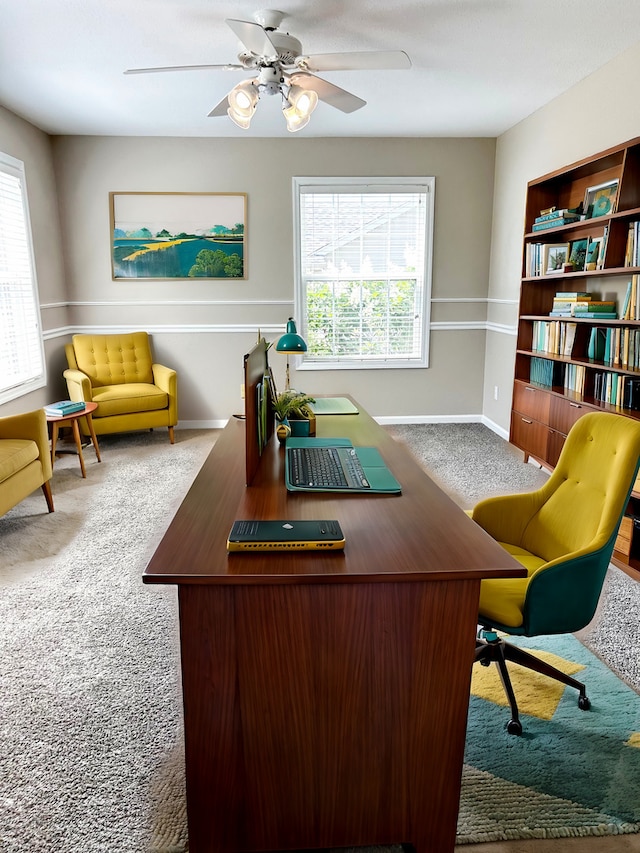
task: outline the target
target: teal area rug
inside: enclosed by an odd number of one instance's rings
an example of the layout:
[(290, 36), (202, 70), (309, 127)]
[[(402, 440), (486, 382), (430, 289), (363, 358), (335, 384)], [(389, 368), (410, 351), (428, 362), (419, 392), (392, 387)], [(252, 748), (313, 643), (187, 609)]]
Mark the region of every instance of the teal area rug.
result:
[(577, 705), (578, 691), (509, 663), (523, 726), (523, 736), (509, 735), (504, 727), (511, 716), (494, 663), (488, 668), (475, 664), (470, 705), (457, 842), (462, 844), (516, 839), (640, 833), (640, 696), (571, 635), (512, 640), (543, 656), (550, 653), (568, 663), (553, 662), (585, 683), (592, 709), (582, 712)]

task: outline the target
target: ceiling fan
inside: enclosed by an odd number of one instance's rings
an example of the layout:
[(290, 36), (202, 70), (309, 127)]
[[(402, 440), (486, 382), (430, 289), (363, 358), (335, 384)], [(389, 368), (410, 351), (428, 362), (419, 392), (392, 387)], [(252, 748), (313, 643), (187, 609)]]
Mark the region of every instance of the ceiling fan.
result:
[(195, 65), (129, 69), (124, 74), (134, 74), (194, 70), (254, 70), (258, 76), (242, 80), (207, 114), (211, 117), (228, 115), (235, 124), (244, 129), (248, 129), (258, 101), (264, 95), (281, 95), (283, 112), (289, 131), (296, 132), (307, 125), (311, 114), (320, 100), (346, 113), (350, 113), (366, 105), (366, 101), (311, 73), (344, 70), (401, 70), (411, 67), (411, 60), (405, 52), (400, 50), (333, 53), (310, 55), (303, 54), (301, 42), (290, 34), (277, 30), (286, 14), (277, 10), (261, 10), (253, 14), (254, 21), (226, 19), (227, 24), (238, 38), (243, 48), (236, 63)]

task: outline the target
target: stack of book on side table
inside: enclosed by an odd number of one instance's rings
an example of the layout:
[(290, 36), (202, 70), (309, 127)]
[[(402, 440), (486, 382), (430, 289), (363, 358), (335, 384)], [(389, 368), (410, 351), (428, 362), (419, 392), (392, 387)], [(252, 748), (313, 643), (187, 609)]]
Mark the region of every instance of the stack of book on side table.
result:
[(74, 402), (70, 400), (65, 400), (46, 405), (44, 408), (45, 414), (50, 417), (63, 417), (83, 410), (86, 404), (82, 401), (78, 402)]

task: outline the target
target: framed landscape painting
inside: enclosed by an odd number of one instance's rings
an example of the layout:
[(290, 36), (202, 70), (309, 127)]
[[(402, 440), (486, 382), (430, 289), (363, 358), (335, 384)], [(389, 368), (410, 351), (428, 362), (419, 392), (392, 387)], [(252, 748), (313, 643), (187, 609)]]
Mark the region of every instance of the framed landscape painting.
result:
[(110, 208), (112, 275), (113, 280), (130, 279), (203, 279), (208, 280), (245, 279), (247, 193), (121, 193), (111, 192), (110, 196)]

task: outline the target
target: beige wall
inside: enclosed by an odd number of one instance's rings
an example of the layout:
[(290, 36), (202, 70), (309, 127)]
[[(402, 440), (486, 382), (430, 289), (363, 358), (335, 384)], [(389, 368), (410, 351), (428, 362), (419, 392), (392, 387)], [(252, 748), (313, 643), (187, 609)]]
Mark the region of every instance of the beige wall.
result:
[[(481, 415), (484, 347), (495, 141), (490, 139), (263, 139), (126, 138), (114, 137), (57, 137), (52, 142), (64, 239), (70, 324), (77, 329), (147, 328), (152, 334), (157, 359), (179, 370), (181, 423), (216, 423), (243, 409), (240, 395), (242, 356), (255, 340), (259, 328), (270, 341), (280, 334), (293, 308), (292, 179), (296, 175), (436, 175), (435, 230), (431, 354), (430, 369), (306, 371), (293, 376), (293, 385), (311, 393), (352, 393), (374, 416), (411, 420), (436, 417), (477, 418)], [(108, 195), (110, 191), (191, 191), (246, 192), (248, 196), (248, 279), (240, 282), (124, 282), (111, 280)], [(272, 354), (271, 361), (281, 386), (284, 380), (284, 357)]]
[[(489, 329), (493, 324), (515, 330), (520, 277), (526, 184), (531, 180), (640, 135), (640, 101), (637, 96), (637, 81), (640, 77), (640, 52), (635, 46), (504, 134), (497, 140), (489, 302)], [(489, 331), (487, 335), (483, 412), (492, 421), (508, 431), (516, 340), (514, 335)], [(497, 400), (493, 399), (496, 385), (501, 389)]]
[[(50, 306), (41, 310), (43, 330), (67, 327), (66, 294), (66, 279), (64, 271), (60, 225), (58, 211), (58, 197), (54, 172), (50, 137), (16, 115), (0, 106), (0, 150), (24, 162), (34, 246), (36, 273), (41, 305)], [(0, 414), (6, 415), (38, 408), (51, 399), (49, 389), (43, 388), (1, 406)], [(58, 358), (59, 342), (45, 334), (45, 356), (47, 367), (48, 380), (54, 382), (60, 371)]]

